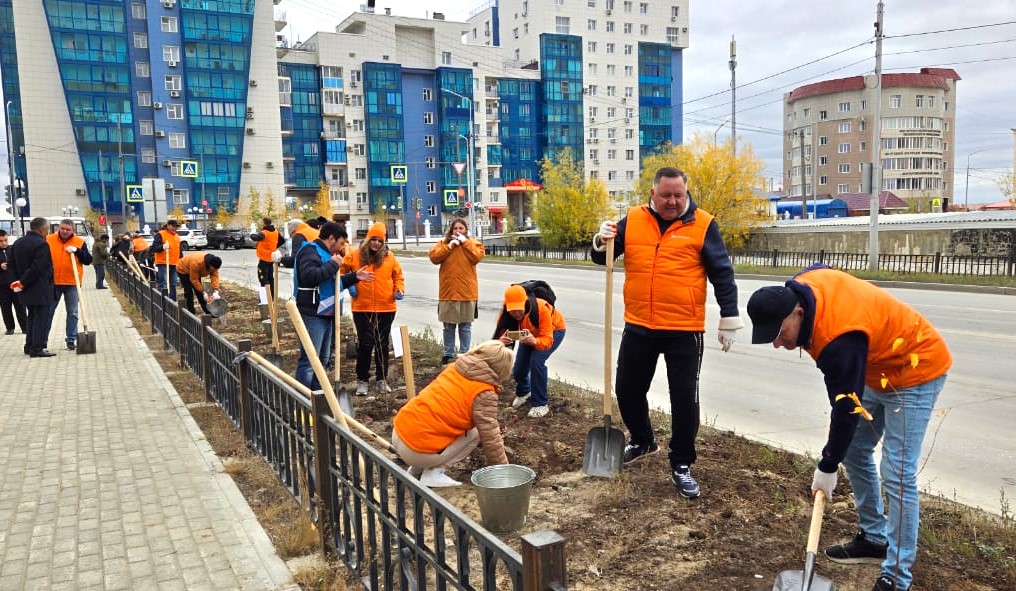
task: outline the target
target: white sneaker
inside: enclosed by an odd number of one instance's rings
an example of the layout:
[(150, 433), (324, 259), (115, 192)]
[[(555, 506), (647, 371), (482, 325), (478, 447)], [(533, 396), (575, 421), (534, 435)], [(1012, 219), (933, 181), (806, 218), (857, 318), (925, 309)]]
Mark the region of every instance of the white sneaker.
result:
[(457, 481), (445, 474), (444, 468), (439, 467), (424, 470), (419, 479), (420, 483), (431, 488), (436, 488), (460, 486), (461, 482)]
[(522, 396), (516, 396), (511, 404), (512, 408), (517, 408), (521, 406), (527, 402), (532, 394), (526, 394)]
[(528, 413), (528, 417), (533, 418), (541, 418), (547, 416), (549, 413), (549, 406), (545, 405), (541, 406), (536, 406), (532, 407)]
[(357, 386), (356, 390), (355, 395), (360, 396), (364, 396), (368, 394), (369, 385), (367, 381), (357, 381)]
[(377, 392), (386, 394), (392, 392), (392, 388), (389, 386), (385, 380), (380, 380), (375, 383), (375, 388)]

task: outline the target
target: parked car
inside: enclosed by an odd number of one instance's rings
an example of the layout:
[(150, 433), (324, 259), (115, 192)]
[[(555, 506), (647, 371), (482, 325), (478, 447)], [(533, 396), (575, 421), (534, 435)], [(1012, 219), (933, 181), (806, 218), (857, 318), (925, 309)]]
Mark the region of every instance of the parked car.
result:
[(240, 229), (233, 228), (231, 229), (210, 229), (207, 233), (207, 244), (218, 249), (223, 250), (232, 247), (237, 249), (245, 247), (245, 243), (250, 238), (245, 236), (245, 232)]
[(208, 246), (208, 240), (204, 232), (198, 229), (178, 228), (177, 233), (180, 237), (181, 243), (181, 250), (186, 251), (192, 249), (199, 250)]

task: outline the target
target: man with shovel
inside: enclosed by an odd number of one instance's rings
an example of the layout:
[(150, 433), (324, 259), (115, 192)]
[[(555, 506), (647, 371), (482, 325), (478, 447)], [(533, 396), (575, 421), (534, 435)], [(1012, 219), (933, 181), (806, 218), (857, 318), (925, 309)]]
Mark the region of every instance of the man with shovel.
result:
[[(753, 324), (752, 341), (790, 350), (800, 347), (814, 359), (824, 378), (832, 410), (828, 437), (813, 478), (812, 491), (822, 490), (829, 499), (837, 482), (838, 464), (843, 463), (853, 490), (861, 531), (849, 542), (827, 548), (824, 553), (833, 562), (882, 564), (872, 591), (908, 591), (918, 542), (919, 504), (917, 477), (923, 439), (952, 359), (943, 338), (920, 313), (874, 285), (823, 265), (816, 265), (801, 272), (782, 286), (767, 286), (756, 291), (749, 300), (747, 310)], [(873, 451), (881, 440), (881, 466), (876, 467)], [(888, 515), (883, 509), (883, 491), (888, 502)]]
[(57, 232), (46, 237), (50, 250), (54, 272), (55, 298), (51, 305), (50, 324), (62, 296), (65, 301), (66, 320), (65, 327), (65, 342), (68, 350), (75, 350), (77, 346), (78, 322), (79, 286), (75, 278), (70, 253), (74, 259), (73, 264), (77, 266), (77, 277), (83, 277), (83, 265), (92, 264), (92, 258), (84, 238), (76, 235), (72, 220), (65, 219), (60, 222)]
[(181, 257), (181, 241), (177, 230), (180, 222), (170, 219), (162, 229), (156, 233), (151, 247), (154, 257), (160, 290), (168, 294), (171, 300), (176, 301), (176, 288), (178, 281), (176, 266)]
[[(304, 242), (296, 256), (293, 279), (296, 304), (321, 363), (326, 364), (330, 356), (333, 337), (334, 318), (338, 294), (335, 289), (335, 279), (343, 260), (340, 250), (345, 231), (339, 224), (328, 222), (321, 227), (318, 237), (314, 241)], [(295, 376), (300, 382), (313, 390), (321, 389), (306, 352), (301, 345)], [(373, 273), (364, 266), (340, 277), (342, 286), (347, 287), (362, 281), (373, 280)]]
[[(220, 286), (219, 271), (222, 264), (222, 259), (214, 254), (206, 254), (198, 252), (183, 256), (177, 264), (177, 274), (185, 279), (181, 283), (184, 292), (185, 308), (193, 314), (196, 314), (194, 300), (196, 295), (205, 314), (211, 314), (207, 304), (221, 298), (218, 291)], [(210, 277), (211, 293), (205, 293), (202, 277)]]
[(707, 279), (713, 286), (721, 317), (717, 336), (724, 353), (730, 349), (743, 322), (739, 319), (737, 292), (732, 265), (715, 218), (695, 203), (688, 189), (687, 175), (674, 167), (662, 167), (656, 172), (648, 204), (633, 207), (620, 222), (604, 221), (593, 240), (591, 259), (598, 264), (606, 264), (606, 241), (613, 240), (615, 257), (625, 254), (624, 311), (625, 325), (619, 349), (615, 390), (622, 418), (631, 435), (622, 460), (627, 464), (659, 450), (650, 421), (647, 394), (661, 353), (666, 361), (671, 408), (672, 428), (669, 456), (672, 480), (681, 496), (695, 499), (701, 492), (689, 469), (696, 459), (695, 439), (700, 425), (699, 376), (704, 347)]

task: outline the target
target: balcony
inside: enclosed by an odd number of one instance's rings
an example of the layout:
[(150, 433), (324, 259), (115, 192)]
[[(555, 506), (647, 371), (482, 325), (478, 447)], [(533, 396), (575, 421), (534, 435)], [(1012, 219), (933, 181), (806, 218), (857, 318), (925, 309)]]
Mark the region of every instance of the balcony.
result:
[(288, 24), (286, 11), (274, 11), (274, 17), (275, 31), (278, 32), (285, 28)]

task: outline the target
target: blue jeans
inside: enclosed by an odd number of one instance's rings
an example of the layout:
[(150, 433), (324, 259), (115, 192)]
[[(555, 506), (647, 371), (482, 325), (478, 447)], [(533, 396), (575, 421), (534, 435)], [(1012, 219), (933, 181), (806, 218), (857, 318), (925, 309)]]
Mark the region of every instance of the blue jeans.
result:
[(452, 323), (443, 323), (443, 332), (444, 356), (452, 358), (455, 354), (455, 341), (456, 329), (458, 330), (459, 344), (459, 353), (462, 354), (469, 350), (471, 343), (471, 327), (472, 323), (462, 323), (458, 324)]
[[(172, 263), (169, 267), (170, 273), (170, 281), (171, 283), (168, 294), (170, 299), (176, 303), (177, 294), (176, 289), (178, 282), (178, 275), (176, 267)], [(159, 291), (166, 292), (166, 264), (157, 265)]]
[(559, 346), (565, 337), (565, 330), (556, 330), (553, 334), (553, 345), (547, 350), (541, 351), (527, 345), (520, 344), (516, 356), (512, 373), (516, 383), (516, 396), (532, 395), (530, 401), (532, 407), (547, 405), (548, 375), (546, 364), (547, 360)]
[(105, 264), (92, 264), (95, 271), (96, 279), (96, 288), (99, 289), (104, 288), (105, 272)]
[(51, 324), (61, 297), (65, 297), (66, 322), (65, 327), (65, 339), (67, 343), (76, 342), (78, 331), (78, 306), (79, 296), (76, 286), (70, 285), (55, 285), (55, 298), (50, 308), (50, 324)]
[[(888, 543), (887, 557), (883, 563), (881, 573), (893, 577), (899, 589), (908, 589), (912, 581), (911, 569), (916, 557), (919, 522), (919, 505), (917, 475), (923, 441), (936, 401), (947, 379), (945, 375), (925, 383), (893, 392), (879, 394), (866, 387), (862, 403), (874, 419), (870, 422), (860, 419), (856, 432), (843, 462), (854, 493), (860, 525), (867, 539), (875, 543)], [(881, 438), (882, 442), (882, 457), (880, 466), (876, 468), (873, 452)], [(888, 500), (888, 515), (883, 505), (882, 491)]]
[[(334, 318), (300, 314), (322, 365), (326, 364), (331, 354), (334, 325)], [(321, 386), (315, 375), (306, 352), (301, 344), (295, 376), (298, 381), (313, 390), (320, 390)]]

